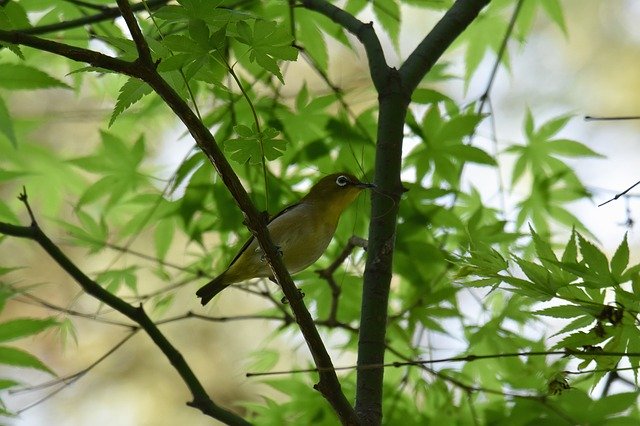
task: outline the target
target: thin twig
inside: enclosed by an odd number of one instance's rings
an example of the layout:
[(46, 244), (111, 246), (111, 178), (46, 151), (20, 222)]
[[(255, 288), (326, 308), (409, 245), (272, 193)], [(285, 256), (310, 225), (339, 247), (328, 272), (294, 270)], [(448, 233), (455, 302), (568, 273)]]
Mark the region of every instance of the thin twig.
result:
[(28, 201), (28, 197), (27, 193), (26, 188), (27, 187), (23, 186), (23, 190), (21, 194), (19, 194), (18, 198), (25, 206), (28, 212), (31, 222), (31, 226), (33, 227), (37, 227), (38, 225), (34, 214)]
[(504, 35), (494, 63), (485, 90), (481, 96), (478, 111), (479, 115), (483, 112), (485, 103), (487, 102), (496, 77), (499, 65), (505, 55), (508, 42), (514, 29), (515, 25), (523, 4), (525, 0), (518, 0), (518, 1), (512, 14), (506, 31)]
[(138, 328), (132, 324), (101, 317), (96, 315), (77, 311), (59, 306), (56, 305), (29, 293), (20, 293), (20, 296), (14, 299), (15, 300), (22, 303), (40, 306), (54, 311), (81, 318), (87, 319), (105, 324), (129, 328)]
[[(16, 237), (30, 239), (38, 243), (56, 263), (75, 279), (85, 292), (123, 314), (141, 327), (164, 354), (181, 377), (193, 395), (193, 401), (188, 404), (199, 409), (205, 414), (230, 424), (249, 426), (247, 421), (235, 414), (215, 404), (208, 395), (204, 387), (182, 355), (160, 331), (146, 313), (142, 306), (135, 307), (103, 288), (96, 282), (90, 278), (60, 250), (58, 246), (39, 228), (33, 217), (33, 224), (27, 227), (23, 226), (18, 226), (0, 222), (0, 233)], [(25, 191), (20, 197), (30, 211)]]
[(632, 120), (636, 120), (640, 119), (640, 116), (615, 116), (607, 117), (589, 116), (585, 116), (584, 119), (586, 121), (611, 121)]
[[(491, 359), (499, 359), (506, 358), (556, 355), (565, 357), (569, 356), (588, 357), (619, 357), (640, 358), (640, 352), (607, 352), (592, 350), (578, 350), (566, 349), (557, 351), (527, 351), (507, 353), (498, 353), (482, 355), (472, 355), (426, 360), (418, 360), (398, 361), (386, 363), (366, 364), (358, 365), (354, 364), (346, 366), (334, 367), (335, 371), (356, 370), (372, 370), (388, 368), (390, 367), (397, 368), (405, 366), (418, 366), (443, 363), (456, 362), (470, 362)], [(306, 369), (297, 369), (267, 372), (251, 373), (247, 373), (246, 376), (250, 377), (293, 374), (302, 373), (318, 372), (318, 368), (308, 368)]]
[(16, 414), (19, 415), (32, 408), (46, 401), (78, 380), (114, 353), (128, 341), (132, 337), (140, 330), (135, 328), (113, 347), (87, 367), (71, 375), (60, 378), (49, 382), (43, 383), (39, 385), (26, 387), (17, 389), (9, 390), (9, 394), (14, 394), (48, 388), (60, 384), (64, 384), (60, 388), (56, 389), (40, 399), (17, 411)]
[[(102, 12), (92, 15), (76, 19), (45, 25), (29, 28), (19, 29), (20, 33), (34, 35), (46, 34), (54, 32), (76, 28), (95, 23), (112, 20), (121, 16), (120, 8), (116, 7), (106, 7)], [(169, 0), (149, 0), (145, 2), (138, 2), (131, 7), (132, 12), (138, 12), (144, 10), (146, 5), (152, 10), (158, 9), (171, 1)]]
[(107, 6), (103, 5), (96, 4), (80, 0), (63, 0), (66, 2), (81, 7), (94, 10), (97, 10), (101, 12), (106, 12), (110, 10), (111, 8)]
[(333, 322), (337, 322), (337, 314), (341, 291), (340, 287), (333, 276), (335, 272), (348, 257), (351, 254), (355, 247), (363, 247), (366, 251), (367, 243), (365, 239), (355, 236), (351, 236), (348, 241), (347, 244), (342, 251), (330, 265), (326, 268), (315, 272), (326, 281), (331, 290), (331, 306), (329, 315), (326, 321), (330, 323)]
[(600, 207), (620, 198), (620, 197), (625, 195), (626, 194), (631, 190), (637, 186), (640, 185), (640, 181), (639, 181), (634, 184), (622, 192), (617, 194), (612, 198), (598, 205), (598, 207)]

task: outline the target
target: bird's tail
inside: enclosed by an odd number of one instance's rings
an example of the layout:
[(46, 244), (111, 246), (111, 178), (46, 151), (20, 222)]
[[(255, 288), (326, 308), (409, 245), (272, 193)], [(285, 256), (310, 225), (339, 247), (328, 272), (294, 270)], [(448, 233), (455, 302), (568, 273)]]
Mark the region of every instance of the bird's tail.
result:
[(224, 278), (224, 273), (214, 279), (203, 286), (196, 292), (197, 297), (201, 298), (201, 304), (205, 305), (214, 297), (220, 292), (230, 285)]

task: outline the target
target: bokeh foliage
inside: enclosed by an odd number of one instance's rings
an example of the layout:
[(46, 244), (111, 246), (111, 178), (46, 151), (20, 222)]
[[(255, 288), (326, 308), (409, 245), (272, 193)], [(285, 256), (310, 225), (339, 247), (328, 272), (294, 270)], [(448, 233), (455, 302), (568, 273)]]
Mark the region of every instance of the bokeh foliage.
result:
[[(598, 156), (589, 147), (560, 135), (572, 116), (562, 115), (541, 123), (532, 111), (523, 111), (523, 139), (496, 153), (477, 143), (477, 129), (493, 119), (484, 107), (484, 98), (465, 103), (457, 101), (463, 94), (444, 91), (445, 83), (462, 78), (466, 89), (483, 62), (497, 59), (501, 67), (510, 67), (509, 51), (501, 48), (515, 10), (519, 11), (508, 42), (525, 44), (537, 19), (549, 20), (564, 34), (568, 29), (559, 0), (493, 0), (418, 88), (406, 124), (405, 188), (397, 231), (393, 284), (389, 312), (387, 362), (446, 358), (448, 362), (389, 367), (385, 374), (384, 422), (388, 424), (634, 424), (639, 420), (635, 392), (596, 397), (589, 391), (623, 361), (637, 372), (640, 341), (637, 329), (639, 265), (630, 265), (626, 239), (610, 260), (587, 238), (589, 231), (569, 211), (566, 204), (590, 195), (565, 159)], [(129, 266), (87, 272), (112, 293), (142, 301), (159, 322), (176, 293), (193, 293), (203, 277), (219, 273), (235, 254), (237, 241), (246, 238), (242, 215), (203, 154), (192, 148), (170, 177), (152, 161), (161, 148), (160, 135), (175, 128), (178, 121), (144, 82), (60, 59), (36, 50), (5, 44), (0, 52), (0, 222), (24, 223), (23, 206), (11, 198), (25, 185), (39, 215), (47, 216), (46, 227), (65, 231), (65, 241), (83, 249), (87, 256), (104, 256), (120, 249)], [(362, 104), (351, 100), (352, 93), (331, 80), (335, 49), (346, 47), (356, 61), (357, 41), (324, 16), (283, 1), (181, 0), (167, 5), (149, 1), (138, 16), (159, 72), (195, 109), (220, 142), (256, 205), (272, 214), (300, 197), (319, 175), (345, 169), (371, 180), (374, 156), (377, 110), (373, 99)], [(339, 294), (314, 272), (338, 257), (352, 235), (366, 236), (368, 204), (364, 198), (344, 214), (334, 241), (317, 265), (295, 277), (328, 342), (336, 342), (332, 352), (355, 353), (361, 296), (362, 251), (357, 250), (336, 274)], [(108, 98), (114, 109), (98, 121), (99, 144), (87, 147), (77, 140), (43, 144), (36, 131), (55, 116), (35, 123), (12, 116), (11, 101), (32, 90), (69, 90), (83, 96)], [(288, 398), (239, 402), (247, 419), (258, 424), (337, 424), (330, 407), (311, 386), (316, 373), (294, 373), (263, 381)], [(4, 2), (0, 10), (0, 29), (30, 29), (85, 18), (88, 5), (69, 1), (24, 0)], [(56, 368), (7, 343), (67, 324), (68, 313), (58, 312), (55, 318), (16, 318), (0, 323), (0, 363), (52, 373)], [(94, 24), (46, 32), (46, 36), (76, 46), (102, 49), (127, 60), (136, 58), (136, 49), (118, 21), (107, 19)], [(454, 1), (347, 0), (343, 6), (349, 13), (373, 12), (375, 29), (387, 35), (397, 54), (403, 13), (408, 6), (436, 14), (448, 9)], [(490, 190), (514, 201), (514, 207), (496, 206), (464, 170), (470, 163), (500, 174), (511, 163), (507, 187)], [(24, 258), (2, 257), (0, 306), (38, 289), (17, 282), (15, 275)], [(296, 330), (275, 286), (266, 297), (261, 286), (248, 286), (268, 301), (259, 314), (283, 318), (273, 335)], [(541, 316), (570, 320), (552, 343), (548, 332), (530, 333), (543, 324)], [(140, 236), (153, 239), (152, 262), (124, 249)], [(300, 63), (325, 83), (319, 88), (288, 69)], [(281, 354), (266, 351), (257, 364), (264, 373), (275, 366)], [(354, 396), (355, 372), (341, 373), (342, 388), (349, 397)], [(156, 279), (152, 291), (139, 289), (139, 276), (151, 272)], [(566, 377), (570, 359), (582, 360), (577, 368), (594, 372)], [(454, 341), (462, 348), (446, 352), (433, 343)], [(555, 355), (500, 356), (508, 353), (557, 351)], [(495, 354), (493, 358), (455, 362), (452, 358)], [(171, 256), (177, 249), (186, 254), (178, 268)], [(0, 381), (3, 391), (20, 385), (8, 379)], [(71, 203), (74, 217), (60, 214)], [(112, 2), (93, 0), (91, 4), (112, 7)], [(352, 90), (373, 94), (369, 86)], [(452, 65), (462, 60), (462, 73)], [(560, 300), (554, 307), (540, 304)], [(568, 243), (559, 242), (570, 231)]]

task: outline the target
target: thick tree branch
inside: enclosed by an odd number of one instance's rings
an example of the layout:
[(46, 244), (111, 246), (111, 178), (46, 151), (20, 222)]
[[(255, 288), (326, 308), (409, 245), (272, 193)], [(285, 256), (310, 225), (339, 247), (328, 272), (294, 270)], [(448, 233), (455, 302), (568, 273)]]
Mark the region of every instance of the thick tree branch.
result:
[[(374, 183), (379, 188), (372, 192), (372, 205), (367, 258), (364, 275), (363, 291), (358, 348), (358, 365), (382, 364), (384, 360), (389, 291), (391, 278), (396, 226), (400, 199), (403, 189), (400, 179), (402, 159), (402, 147), (404, 124), (411, 95), (404, 90), (399, 73), (393, 69), (393, 78), (389, 79), (385, 93), (379, 95), (380, 108), (378, 121)], [(358, 370), (356, 394), (356, 411), (361, 422), (368, 425), (380, 425), (382, 417), (382, 407), (383, 369)]]
[[(411, 95), (419, 83), (448, 47), (477, 16), (480, 11), (491, 0), (458, 0), (408, 58), (399, 71), (389, 68), (372, 25), (363, 23), (350, 14), (323, 0), (300, 0), (303, 5), (328, 17), (358, 37), (363, 44), (367, 54), (371, 76), (379, 96), (379, 110), (374, 183), (379, 187), (372, 195), (372, 218), (369, 229), (369, 246), (364, 277), (358, 356), (358, 366), (383, 364), (384, 360), (388, 302), (399, 200), (403, 191), (400, 179), (404, 123)], [(359, 369), (357, 378), (356, 411), (361, 424), (379, 425), (382, 418), (382, 395), (383, 369)]]
[(140, 68), (136, 63), (123, 60), (116, 58), (94, 51), (36, 37), (28, 34), (17, 31), (8, 31), (0, 30), (0, 41), (31, 47), (39, 50), (48, 52), (79, 62), (87, 63), (96, 67), (139, 78), (140, 74)]
[(330, 403), (344, 424), (357, 424), (355, 413), (342, 391), (330, 357), (327, 351), (310, 314), (305, 305), (269, 235), (263, 215), (256, 209), (234, 171), (218, 146), (212, 134), (185, 102), (157, 72), (152, 64), (146, 64), (140, 61), (128, 62), (85, 49), (69, 46), (13, 31), (0, 31), (0, 41), (23, 45), (50, 52), (64, 57), (121, 73), (141, 79), (151, 86), (183, 122), (198, 145), (213, 165), (245, 216), (245, 223), (259, 243), (275, 276), (290, 304), (293, 313), (317, 366), (321, 367), (320, 380), (316, 387)]
[[(314, 359), (316, 365), (333, 368), (332, 362), (310, 314), (303, 301), (268, 233), (264, 216), (256, 209), (232, 168), (218, 146), (213, 136), (183, 100), (155, 70), (149, 69), (143, 78), (166, 102), (183, 122), (202, 150), (214, 166), (245, 216), (245, 223), (259, 243), (277, 280), (290, 304), (292, 311)], [(335, 371), (331, 370), (320, 373), (320, 380), (316, 387), (331, 404), (344, 424), (356, 424), (355, 413), (343, 393)]]
[(81, 287), (87, 293), (121, 313), (139, 325), (149, 336), (165, 355), (181, 377), (191, 392), (194, 400), (188, 404), (201, 410), (205, 414), (230, 424), (237, 425), (249, 425), (250, 423), (233, 413), (215, 404), (208, 396), (205, 389), (178, 350), (170, 343), (141, 307), (137, 308), (129, 304), (103, 288), (99, 284), (92, 280), (79, 269), (41, 229), (34, 221), (31, 226), (23, 227), (0, 222), (0, 233), (11, 236), (30, 239), (38, 243), (60, 267), (64, 269)]
[(426, 74), (452, 43), (478, 15), (483, 8), (490, 3), (490, 0), (457, 0), (456, 2), (409, 56), (400, 68), (400, 71), (406, 90), (412, 93)]

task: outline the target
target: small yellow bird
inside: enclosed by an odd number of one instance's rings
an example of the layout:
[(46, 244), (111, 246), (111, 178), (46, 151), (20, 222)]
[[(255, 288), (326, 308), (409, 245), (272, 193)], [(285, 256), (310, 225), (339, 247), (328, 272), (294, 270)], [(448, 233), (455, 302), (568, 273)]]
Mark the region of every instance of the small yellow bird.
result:
[[(303, 270), (319, 259), (329, 244), (335, 232), (341, 214), (355, 199), (363, 189), (375, 187), (375, 185), (361, 182), (353, 175), (345, 173), (327, 175), (311, 188), (308, 194), (297, 203), (286, 208), (272, 218), (267, 226), (273, 242), (282, 254), (284, 263), (290, 273), (294, 274)], [(224, 272), (198, 290), (196, 294), (200, 299), (203, 306), (217, 294), (230, 285), (253, 278), (266, 277), (272, 278), (272, 272), (256, 239), (252, 236), (243, 246)]]

